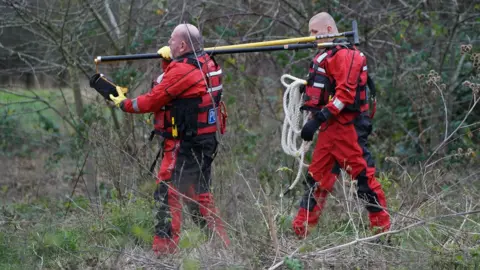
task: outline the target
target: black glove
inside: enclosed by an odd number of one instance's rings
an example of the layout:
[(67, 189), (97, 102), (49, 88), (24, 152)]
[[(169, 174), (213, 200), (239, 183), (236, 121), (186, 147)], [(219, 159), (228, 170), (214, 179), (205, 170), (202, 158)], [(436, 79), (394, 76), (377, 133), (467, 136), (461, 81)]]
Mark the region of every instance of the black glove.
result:
[(94, 88), (97, 92), (101, 94), (105, 99), (110, 100), (110, 95), (117, 97), (118, 95), (115, 84), (109, 80), (102, 74), (97, 73), (90, 77), (90, 87)]
[(305, 93), (306, 89), (306, 85), (302, 84), (299, 88), (299, 92), (302, 94)]
[(320, 111), (316, 112), (313, 113), (313, 118), (308, 121), (307, 122), (302, 129), (301, 134), (301, 138), (305, 141), (312, 141), (315, 133), (319, 128), (322, 123), (326, 121), (331, 117), (331, 112), (327, 109), (325, 108)]

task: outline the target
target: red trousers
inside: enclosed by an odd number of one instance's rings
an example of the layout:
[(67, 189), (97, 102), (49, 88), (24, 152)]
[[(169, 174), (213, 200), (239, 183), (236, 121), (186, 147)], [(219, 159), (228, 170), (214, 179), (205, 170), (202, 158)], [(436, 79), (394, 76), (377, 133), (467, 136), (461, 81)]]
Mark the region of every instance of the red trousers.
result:
[(366, 113), (358, 115), (352, 123), (342, 124), (332, 119), (321, 125), (316, 146), (313, 153), (312, 161), (308, 169), (308, 174), (305, 185), (305, 192), (300, 203), (300, 207), (292, 225), (295, 232), (298, 236), (305, 237), (308, 233), (308, 228), (317, 224), (329, 192), (331, 192), (337, 176), (342, 168), (351, 175), (353, 179), (357, 179), (357, 193), (359, 198), (366, 202), (366, 208), (369, 213), (370, 226), (373, 230), (377, 228), (381, 231), (387, 231), (390, 227), (390, 217), (386, 209), (386, 199), (380, 184), (375, 177), (375, 165), (367, 146), (367, 139), (372, 127), (370, 119)]
[(163, 147), (163, 157), (158, 175), (157, 186), (154, 196), (158, 210), (156, 216), (155, 234), (153, 244), (153, 250), (158, 254), (175, 252), (179, 241), (182, 216), (182, 200), (187, 203), (195, 223), (202, 227), (206, 226), (220, 237), (225, 245), (229, 245), (229, 239), (225, 231), (223, 223), (218, 216), (218, 212), (214, 205), (213, 196), (210, 192), (211, 174), (211, 165), (213, 161), (217, 145), (215, 134), (195, 136), (188, 140), (165, 139)]

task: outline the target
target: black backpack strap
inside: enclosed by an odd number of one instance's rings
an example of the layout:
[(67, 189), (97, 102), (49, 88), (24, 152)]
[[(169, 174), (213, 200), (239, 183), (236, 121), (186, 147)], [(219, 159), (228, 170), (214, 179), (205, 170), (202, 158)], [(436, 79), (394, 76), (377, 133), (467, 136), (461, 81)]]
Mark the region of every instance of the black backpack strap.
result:
[(215, 65), (216, 68), (220, 67), (219, 66), (213, 55), (210, 55), (210, 59), (212, 60)]
[[(162, 155), (164, 147), (164, 139), (161, 143), (161, 144), (155, 158), (152, 163), (149, 170), (150, 173), (153, 174), (158, 160), (161, 155)], [(153, 139), (153, 137), (155, 134), (156, 133), (155, 130), (153, 130), (150, 137)]]
[(370, 115), (370, 118), (373, 119), (376, 112), (376, 90), (375, 85), (373, 79), (369, 76), (367, 74), (367, 85), (370, 91), (371, 95), (370, 100), (371, 98), (372, 104)]
[(369, 89), (371, 94), (371, 98), (374, 99), (376, 98), (376, 89), (373, 79), (369, 76), (367, 74), (367, 85)]
[(164, 147), (160, 147), (157, 153), (155, 158), (150, 167), (150, 170), (149, 170), (151, 174), (153, 174), (158, 160), (162, 152), (163, 148)]
[(196, 59), (192, 58), (186, 58), (185, 63), (192, 65), (200, 69), (201, 71), (203, 64), (204, 63), (202, 63)]

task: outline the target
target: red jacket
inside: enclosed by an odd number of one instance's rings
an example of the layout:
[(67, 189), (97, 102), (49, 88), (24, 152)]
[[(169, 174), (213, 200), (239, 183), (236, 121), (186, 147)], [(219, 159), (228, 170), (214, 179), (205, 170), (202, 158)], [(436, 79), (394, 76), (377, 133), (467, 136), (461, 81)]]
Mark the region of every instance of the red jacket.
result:
[[(216, 132), (216, 122), (218, 118), (219, 105), (223, 88), (221, 82), (222, 72), (219, 66), (206, 53), (197, 53), (198, 59), (192, 54), (186, 55), (180, 58), (172, 60), (165, 69), (161, 82), (153, 87), (150, 92), (139, 96), (133, 99), (127, 99), (122, 102), (120, 106), (123, 111), (131, 113), (144, 113), (153, 112), (155, 117), (154, 126), (156, 131), (165, 135), (165, 133), (171, 133), (172, 129), (171, 117), (176, 113), (181, 113), (185, 111), (183, 106), (189, 106), (189, 109), (195, 110), (195, 123), (190, 123), (198, 126), (197, 135)], [(177, 123), (185, 117), (178, 116), (176, 125), (180, 125), (184, 123)], [(215, 102), (212, 102), (211, 93), (214, 98)], [(213, 109), (214, 105), (217, 108), (216, 113)], [(200, 62), (201, 68), (196, 65)], [(193, 101), (186, 104), (185, 101)]]
[(355, 48), (342, 48), (338, 45), (336, 48), (323, 51), (316, 55), (309, 71), (309, 81), (306, 87), (306, 100), (304, 108), (312, 110), (325, 108), (342, 123), (350, 122), (361, 112), (368, 111), (368, 105), (366, 93), (367, 73), (366, 56)]

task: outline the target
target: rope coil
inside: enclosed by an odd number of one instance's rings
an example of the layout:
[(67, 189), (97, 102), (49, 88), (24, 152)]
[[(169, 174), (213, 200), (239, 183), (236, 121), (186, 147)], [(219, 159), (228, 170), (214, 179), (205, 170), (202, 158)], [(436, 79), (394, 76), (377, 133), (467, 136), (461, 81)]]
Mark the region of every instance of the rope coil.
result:
[[(309, 149), (312, 142), (307, 142), (300, 139), (303, 142), (299, 145), (298, 140), (303, 126), (308, 120), (308, 112), (299, 110), (303, 103), (303, 95), (300, 91), (300, 86), (307, 84), (306, 80), (301, 79), (285, 73), (281, 78), (281, 82), (286, 88), (283, 98), (283, 107), (285, 116), (282, 130), (281, 143), (283, 151), (288, 155), (295, 157), (299, 164), (295, 180), (290, 186), (280, 197), (282, 197), (293, 188), (297, 184), (301, 177), (304, 166), (305, 168), (309, 165), (304, 163), (304, 158)], [(291, 83), (287, 83), (286, 79), (292, 81)]]

